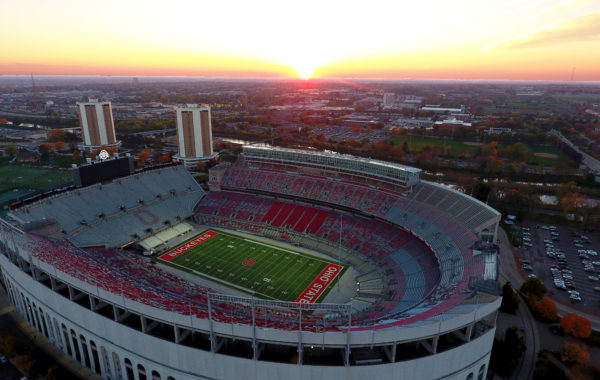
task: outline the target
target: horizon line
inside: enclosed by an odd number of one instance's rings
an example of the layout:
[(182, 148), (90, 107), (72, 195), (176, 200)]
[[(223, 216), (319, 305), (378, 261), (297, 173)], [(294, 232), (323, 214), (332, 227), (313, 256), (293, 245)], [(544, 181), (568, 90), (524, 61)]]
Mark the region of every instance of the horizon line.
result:
[(522, 82), (567, 83), (579, 84), (589, 83), (600, 84), (600, 79), (583, 80), (555, 79), (512, 79), (508, 78), (504, 79), (476, 78), (425, 78), (403, 77), (392, 78), (380, 77), (317, 77), (305, 79), (299, 77), (287, 76), (214, 76), (192, 75), (139, 75), (86, 74), (37, 74), (33, 73), (21, 74), (6, 74), (0, 73), (0, 79), (10, 77), (29, 77), (33, 76), (37, 78), (75, 77), (80, 78), (162, 78), (167, 79), (171, 78), (176, 79), (209, 79), (248, 80), (294, 80), (303, 82), (320, 81), (337, 81), (341, 80), (364, 81), (443, 81), (448, 82), (452, 81), (461, 82)]

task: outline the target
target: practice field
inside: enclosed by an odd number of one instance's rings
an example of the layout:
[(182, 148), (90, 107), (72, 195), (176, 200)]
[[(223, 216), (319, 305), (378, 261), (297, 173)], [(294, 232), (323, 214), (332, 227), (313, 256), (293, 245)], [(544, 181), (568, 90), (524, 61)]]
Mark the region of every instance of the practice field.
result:
[(35, 189), (51, 187), (58, 184), (72, 181), (72, 177), (70, 171), (61, 171), (54, 169), (50, 169), (46, 168), (16, 165), (0, 165), (0, 191), (4, 191), (15, 188), (28, 188)]
[(219, 231), (207, 230), (166, 253), (156, 258), (157, 261), (246, 292), (260, 298), (309, 303), (321, 302), (334, 284), (337, 276), (341, 276), (346, 268), (328, 260), (277, 247), (246, 238)]

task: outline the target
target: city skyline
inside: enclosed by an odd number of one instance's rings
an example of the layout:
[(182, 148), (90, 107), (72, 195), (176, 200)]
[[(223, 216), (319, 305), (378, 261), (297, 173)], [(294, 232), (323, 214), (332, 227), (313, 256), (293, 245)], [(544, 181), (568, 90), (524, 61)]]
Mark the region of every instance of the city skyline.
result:
[(50, 3), (30, 0), (3, 4), (4, 22), (0, 27), (0, 41), (4, 47), (0, 60), (0, 74), (73, 75), (146, 75), (259, 77), (376, 78), (532, 80), (600, 80), (600, 49), (595, 48), (600, 40), (600, 2), (586, 0), (521, 2), (515, 1), (487, 4), (470, 0), (452, 4), (443, 2), (398, 4), (381, 1), (370, 2), (368, 8), (337, 2), (279, 3), (265, 0), (251, 3), (225, 2), (201, 5), (186, 1), (177, 1), (166, 7), (160, 2), (126, 2), (80, 3), (68, 0)]

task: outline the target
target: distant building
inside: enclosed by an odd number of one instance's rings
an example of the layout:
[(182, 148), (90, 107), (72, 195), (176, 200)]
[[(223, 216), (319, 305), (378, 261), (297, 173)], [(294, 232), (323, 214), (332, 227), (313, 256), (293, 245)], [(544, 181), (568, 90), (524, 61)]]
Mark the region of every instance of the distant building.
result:
[(79, 149), (83, 150), (87, 152), (91, 152), (102, 146), (111, 147), (117, 147), (121, 144), (116, 138), (111, 103), (109, 102), (101, 102), (95, 99), (90, 99), (89, 102), (77, 102), (79, 114), (83, 143), (78, 145)]
[(466, 113), (466, 107), (462, 105), (461, 104), (461, 108), (447, 108), (436, 106), (428, 105), (423, 107), (422, 106), (421, 110), (426, 111), (437, 112), (444, 113), (448, 112), (449, 113)]
[(33, 152), (28, 150), (20, 149), (17, 154), (16, 157), (16, 162), (20, 163), (24, 163), (37, 162), (39, 159), (37, 152)]
[(396, 98), (396, 97), (395, 93), (385, 93), (383, 96), (383, 106), (386, 107), (391, 107), (395, 104)]
[(512, 130), (510, 128), (492, 127), (491, 127), (485, 132), (489, 135), (498, 135), (503, 133), (507, 133), (514, 134)]
[(212, 134), (210, 106), (200, 106), (193, 104), (189, 104), (185, 107), (175, 107), (176, 114), (178, 153), (173, 158), (184, 162), (185, 167), (189, 169), (194, 169), (199, 161), (207, 161), (218, 156), (213, 152), (212, 145)]
[(471, 127), (473, 123), (463, 121), (453, 117), (452, 118), (444, 119), (445, 120), (436, 121), (435, 124), (437, 126), (456, 126)]

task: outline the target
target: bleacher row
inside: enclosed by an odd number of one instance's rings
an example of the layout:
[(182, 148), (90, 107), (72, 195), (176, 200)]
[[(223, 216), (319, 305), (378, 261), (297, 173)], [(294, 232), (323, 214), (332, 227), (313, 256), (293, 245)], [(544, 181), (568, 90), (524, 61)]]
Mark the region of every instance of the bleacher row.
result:
[(63, 193), (17, 209), (11, 212), (15, 219), (24, 222), (28, 222), (52, 218), (58, 221), (66, 234), (73, 237), (72, 241), (79, 245), (96, 244), (107, 242), (118, 244), (132, 240), (131, 234), (143, 232), (148, 228), (156, 228), (167, 220), (183, 219), (191, 215), (194, 206), (205, 193), (202, 189), (182, 166), (174, 166), (131, 175), (126, 177), (116, 179), (109, 183), (97, 184)]
[(460, 193), (436, 184), (422, 181), (415, 185), (411, 193), (407, 195), (371, 185), (344, 180), (338, 180), (310, 175), (275, 170), (250, 168), (239, 165), (232, 165), (228, 169), (223, 178), (222, 186), (240, 189), (248, 189), (271, 192), (326, 202), (356, 209), (368, 214), (384, 217), (397, 199), (405, 197), (434, 207), (437, 213), (444, 212), (461, 222), (471, 229), (480, 227), (498, 216), (497, 212), (478, 202)]
[(231, 166), (224, 175), (222, 186), (241, 190), (246, 189), (265, 191), (330, 203), (358, 209), (369, 214), (381, 217), (387, 213), (395, 201), (401, 194), (387, 190), (377, 190), (360, 183), (344, 180), (335, 181), (327, 178), (304, 174), (300, 175), (286, 172), (262, 169), (244, 168), (240, 166)]
[[(88, 284), (143, 304), (163, 310), (185, 315), (192, 315), (204, 319), (208, 318), (207, 294), (210, 290), (182, 279), (151, 264), (143, 258), (116, 250), (98, 248), (82, 250), (65, 241), (57, 241), (28, 233), (27, 238), (28, 249), (35, 258), (52, 266), (58, 270)], [(257, 327), (264, 327), (295, 330), (299, 328), (298, 315), (293, 311), (268, 308), (259, 308), (255, 310), (256, 323)], [(226, 323), (252, 324), (252, 311), (249, 307), (237, 304), (213, 302), (210, 307), (213, 320)], [(338, 330), (331, 321), (326, 323), (321, 316), (302, 315), (302, 329), (306, 331)]]
[(451, 190), (436, 184), (421, 181), (418, 185), (415, 186), (412, 193), (407, 198), (413, 199), (421, 203), (429, 205), (450, 215), (457, 219), (471, 229), (477, 228), (494, 219), (498, 214), (489, 208), (460, 193)]
[[(406, 230), (380, 220), (315, 207), (311, 205), (271, 199), (267, 197), (227, 191), (211, 191), (197, 206), (197, 222), (244, 230), (254, 233), (265, 234), (264, 228), (276, 228), (280, 230), (279, 238), (291, 232), (308, 234), (320, 239), (329, 241), (332, 245), (339, 244), (346, 250), (373, 261), (386, 272), (391, 281), (378, 287), (367, 284), (368, 290), (360, 286), (359, 299), (371, 298), (367, 303), (373, 303), (373, 299), (385, 294), (385, 301), (379, 304), (371, 314), (380, 316), (400, 307), (407, 307), (418, 302), (433, 289), (439, 277), (439, 267), (431, 250)], [(264, 209), (260, 210), (254, 205), (262, 205)]]

